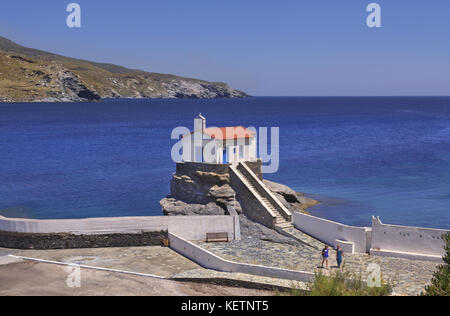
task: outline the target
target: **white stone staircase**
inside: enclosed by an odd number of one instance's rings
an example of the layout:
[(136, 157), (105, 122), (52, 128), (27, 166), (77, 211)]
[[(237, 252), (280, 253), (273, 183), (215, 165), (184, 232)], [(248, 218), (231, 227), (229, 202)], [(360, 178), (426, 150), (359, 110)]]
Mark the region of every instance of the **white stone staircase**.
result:
[[(235, 166), (231, 166), (234, 172), (239, 175), (243, 183), (252, 191), (255, 196), (264, 206), (267, 210), (275, 216), (275, 226), (280, 228), (284, 230), (285, 229), (293, 227), (292, 222), (287, 221), (277, 210), (270, 200), (262, 196), (255, 187), (239, 169)], [(258, 184), (262, 186), (267, 190), (269, 190), (262, 182)]]

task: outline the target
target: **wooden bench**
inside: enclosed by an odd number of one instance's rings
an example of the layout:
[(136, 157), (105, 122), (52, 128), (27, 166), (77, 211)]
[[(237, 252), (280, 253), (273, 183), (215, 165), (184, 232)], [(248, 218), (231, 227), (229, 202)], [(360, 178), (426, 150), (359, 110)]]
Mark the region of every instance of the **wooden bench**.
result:
[(218, 233), (206, 233), (206, 242), (227, 242), (229, 241), (228, 234), (227, 232), (220, 232)]

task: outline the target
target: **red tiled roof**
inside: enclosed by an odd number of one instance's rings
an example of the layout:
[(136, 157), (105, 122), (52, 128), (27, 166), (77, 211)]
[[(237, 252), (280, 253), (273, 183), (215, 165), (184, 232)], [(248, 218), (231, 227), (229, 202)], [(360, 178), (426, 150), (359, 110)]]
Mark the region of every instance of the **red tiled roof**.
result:
[(208, 136), (214, 139), (222, 140), (241, 139), (249, 139), (255, 137), (255, 132), (252, 131), (242, 126), (238, 126), (234, 127), (230, 127), (206, 128), (203, 132), (203, 134)]
[(214, 139), (221, 139), (225, 140), (234, 139), (240, 139), (244, 138), (246, 139), (253, 138), (254, 136), (254, 132), (242, 126), (239, 126), (235, 127), (231, 127), (211, 128), (207, 128), (204, 130), (204, 134), (209, 136)]

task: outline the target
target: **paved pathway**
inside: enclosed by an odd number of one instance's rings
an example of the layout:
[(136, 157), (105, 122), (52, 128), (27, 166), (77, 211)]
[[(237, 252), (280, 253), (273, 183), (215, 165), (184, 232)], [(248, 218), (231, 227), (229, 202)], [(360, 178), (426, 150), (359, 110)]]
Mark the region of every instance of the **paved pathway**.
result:
[(102, 296), (129, 295), (138, 296), (142, 295), (175, 296), (202, 296), (219, 295), (228, 296), (245, 295), (255, 296), (274, 295), (273, 291), (250, 289), (239, 287), (193, 282), (177, 282), (172, 280), (158, 279), (120, 273), (87, 269), (81, 269), (80, 287), (71, 287), (67, 286), (68, 273), (64, 266), (30, 261), (26, 261), (0, 265), (0, 296), (59, 296), (63, 295), (84, 296)]
[[(169, 248), (155, 246), (145, 247), (103, 248), (81, 249), (41, 250), (13, 250), (0, 248), (0, 268), (4, 265), (24, 261), (9, 257), (8, 254), (13, 254), (19, 256), (53, 261), (65, 263), (72, 263), (86, 265), (94, 267), (115, 269), (132, 272), (152, 274), (168, 278), (180, 278), (184, 279), (188, 278), (199, 279), (223, 279), (249, 282), (267, 285), (265, 288), (269, 290), (271, 286), (290, 288), (294, 285), (299, 288), (305, 288), (306, 284), (299, 282), (295, 282), (288, 280), (251, 275), (240, 273), (233, 273), (221, 272), (205, 269)], [(9, 268), (14, 269), (13, 264)], [(2, 281), (0, 276), (0, 284)]]
[[(305, 246), (295, 246), (258, 240), (245, 235), (240, 241), (233, 241), (229, 243), (210, 243), (198, 242), (199, 245), (220, 256), (225, 259), (239, 262), (284, 268), (297, 270), (314, 272), (320, 269), (321, 259), (321, 249), (325, 246), (321, 242), (305, 234), (292, 227), (289, 232), (309, 244), (315, 246), (317, 250), (311, 247)], [(416, 295), (420, 294), (426, 284), (428, 284), (438, 263), (375, 256), (371, 256), (367, 254), (345, 254), (344, 262), (346, 270), (356, 274), (361, 274), (364, 280), (368, 275), (367, 268), (370, 263), (375, 263), (379, 265), (381, 270), (382, 278), (390, 281), (395, 285), (394, 290), (394, 295)], [(329, 258), (330, 271), (336, 270), (335, 251), (331, 249)]]

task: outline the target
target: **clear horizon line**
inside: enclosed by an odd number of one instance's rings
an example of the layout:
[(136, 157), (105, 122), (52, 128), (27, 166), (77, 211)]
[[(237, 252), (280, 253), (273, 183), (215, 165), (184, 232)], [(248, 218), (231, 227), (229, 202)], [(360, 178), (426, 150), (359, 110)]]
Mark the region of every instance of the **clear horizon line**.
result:
[(321, 98), (319, 97), (328, 98), (351, 98), (355, 97), (380, 98), (384, 98), (388, 97), (393, 98), (399, 97), (397, 98), (413, 97), (422, 98), (437, 97), (446, 98), (450, 97), (450, 95), (322, 95), (324, 96), (318, 95), (250, 95), (250, 97), (268, 97), (291, 98), (295, 97), (316, 98)]

